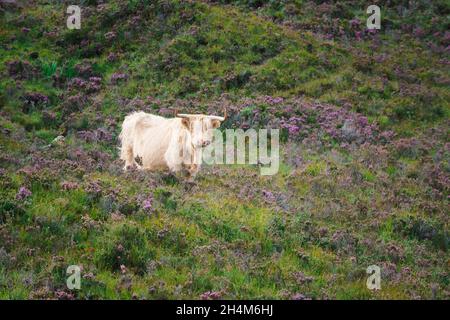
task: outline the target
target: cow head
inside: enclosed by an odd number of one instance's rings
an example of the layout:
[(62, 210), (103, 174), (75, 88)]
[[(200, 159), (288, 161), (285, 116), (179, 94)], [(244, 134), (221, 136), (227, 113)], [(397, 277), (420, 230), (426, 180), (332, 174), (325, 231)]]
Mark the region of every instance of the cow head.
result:
[(182, 124), (190, 131), (191, 137), (191, 142), (194, 148), (200, 148), (205, 147), (211, 143), (213, 138), (213, 130), (219, 127), (226, 117), (226, 111), (224, 117), (207, 115), (197, 114), (177, 114), (177, 117), (182, 118)]

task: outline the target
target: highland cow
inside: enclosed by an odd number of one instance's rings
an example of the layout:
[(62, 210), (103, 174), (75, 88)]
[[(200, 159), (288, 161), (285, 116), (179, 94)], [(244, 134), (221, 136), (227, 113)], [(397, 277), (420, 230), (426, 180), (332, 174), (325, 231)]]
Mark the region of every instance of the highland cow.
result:
[(125, 117), (120, 135), (121, 147), (120, 158), (125, 161), (124, 170), (132, 166), (136, 166), (140, 169), (144, 169), (153, 171), (158, 170), (169, 170), (174, 173), (179, 172), (187, 173), (188, 177), (193, 178), (199, 170), (202, 162), (202, 148), (210, 144), (213, 138), (213, 129), (218, 128), (225, 117), (205, 115), (179, 114), (174, 118), (166, 118), (143, 112), (135, 112)]

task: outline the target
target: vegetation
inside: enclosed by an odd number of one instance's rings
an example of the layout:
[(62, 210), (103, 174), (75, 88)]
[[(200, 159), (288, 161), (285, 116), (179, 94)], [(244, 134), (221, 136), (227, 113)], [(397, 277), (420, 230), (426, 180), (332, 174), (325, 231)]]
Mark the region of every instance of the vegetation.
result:
[[(271, 0), (213, 1), (158, 0), (82, 1), (81, 30), (67, 29), (66, 3), (53, 1), (0, 1), (0, 299), (188, 299), (270, 298), (281, 299), (448, 299), (450, 294), (448, 273), (450, 161), (449, 124), (449, 5), (447, 1), (389, 1), (382, 5), (382, 30), (366, 30), (366, 1)], [(282, 128), (282, 161), (278, 175), (261, 177), (258, 166), (208, 166), (202, 169), (193, 186), (164, 173), (122, 171), (117, 138), (124, 116), (135, 109), (171, 117), (174, 109), (186, 112), (220, 114), (225, 106), (230, 116), (221, 128)], [(68, 265), (82, 266), (81, 290), (68, 290), (66, 284)], [(366, 286), (368, 265), (381, 266), (381, 291), (369, 291)]]

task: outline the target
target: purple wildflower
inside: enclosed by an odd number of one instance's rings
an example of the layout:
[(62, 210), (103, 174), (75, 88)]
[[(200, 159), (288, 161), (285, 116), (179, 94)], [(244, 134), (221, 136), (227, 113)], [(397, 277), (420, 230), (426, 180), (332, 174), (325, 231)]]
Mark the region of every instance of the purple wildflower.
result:
[(152, 207), (152, 201), (151, 199), (148, 199), (144, 200), (142, 208), (145, 210), (150, 210)]
[(100, 185), (97, 181), (90, 181), (85, 188), (85, 190), (88, 194), (96, 196), (100, 195), (102, 191), (102, 189)]
[(105, 32), (104, 37), (109, 41), (114, 40), (116, 38), (117, 34), (115, 32), (111, 31), (106, 33)]
[(16, 195), (16, 199), (21, 201), (31, 196), (32, 194), (32, 193), (28, 188), (21, 186), (17, 194)]
[(77, 136), (81, 139), (86, 141), (87, 142), (98, 142), (105, 141), (107, 142), (112, 140), (112, 135), (110, 132), (103, 128), (98, 128), (98, 129), (91, 131), (93, 130), (82, 130), (77, 132)]
[(271, 191), (265, 190), (262, 191), (264, 197), (266, 201), (270, 202), (274, 202), (276, 200), (274, 195)]
[(299, 133), (300, 129), (299, 127), (295, 125), (290, 124), (288, 125), (287, 126), (289, 134), (290, 135), (295, 135)]
[(279, 104), (283, 102), (285, 100), (281, 97), (277, 97), (275, 98), (270, 96), (266, 96), (265, 99), (265, 101), (269, 104), (273, 105), (275, 104)]
[(201, 293), (200, 299), (205, 300), (216, 300), (220, 299), (222, 295), (221, 292), (212, 291), (208, 291), (202, 294)]
[(107, 59), (108, 62), (113, 62), (117, 61), (118, 57), (118, 55), (112, 52), (108, 54)]
[(300, 293), (295, 293), (297, 294), (292, 295), (291, 299), (294, 300), (311, 300), (311, 298), (309, 298), (306, 296)]
[(141, 207), (145, 212), (150, 213), (153, 211), (153, 198), (150, 194), (147, 198), (142, 201)]
[(425, 30), (424, 30), (420, 27), (418, 27), (413, 30), (413, 35), (418, 38), (421, 38), (425, 36), (426, 34)]
[(86, 81), (78, 77), (76, 77), (72, 79), (69, 84), (69, 88), (75, 87), (76, 88), (83, 89), (85, 88), (87, 84)]
[(102, 79), (103, 78), (98, 77), (90, 77), (89, 80), (91, 82), (100, 83)]
[(74, 299), (74, 295), (71, 293), (66, 292), (62, 290), (57, 290), (55, 293), (56, 298), (59, 300), (72, 300)]
[(46, 96), (40, 93), (28, 93), (24, 95), (24, 99), (26, 104), (28, 107), (32, 107), (43, 104), (48, 104), (49, 102), (49, 98)]
[(350, 20), (350, 24), (351, 28), (359, 28), (359, 27), (361, 23), (361, 21), (357, 18)]
[(111, 83), (116, 84), (120, 81), (125, 80), (129, 79), (128, 78), (128, 75), (123, 73), (114, 73), (111, 77)]
[(75, 182), (65, 181), (61, 183), (61, 188), (66, 191), (71, 190), (78, 188), (78, 184)]

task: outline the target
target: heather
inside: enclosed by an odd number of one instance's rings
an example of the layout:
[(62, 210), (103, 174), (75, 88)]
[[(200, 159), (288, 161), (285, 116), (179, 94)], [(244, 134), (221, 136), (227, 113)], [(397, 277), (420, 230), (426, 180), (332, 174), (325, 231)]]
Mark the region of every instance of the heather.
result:
[[(82, 30), (67, 30), (64, 3), (43, 1), (0, 2), (0, 299), (230, 299), (235, 298), (320, 299), (449, 299), (448, 271), (450, 162), (449, 122), (449, 58), (448, 5), (445, 1), (421, 2), (388, 1), (379, 4), (382, 9), (382, 30), (369, 32), (365, 28), (365, 1), (127, 1), (82, 1)], [(118, 159), (118, 136), (124, 116), (137, 109), (171, 118), (175, 112), (220, 114), (225, 106), (229, 116), (221, 128), (279, 128), (281, 132), (280, 171), (274, 176), (261, 176), (257, 165), (205, 166), (192, 184), (165, 173), (122, 171), (123, 164)], [(66, 267), (73, 264), (82, 267), (81, 291), (66, 288)], [(381, 269), (381, 291), (371, 291), (366, 288), (366, 267), (377, 264)]]

